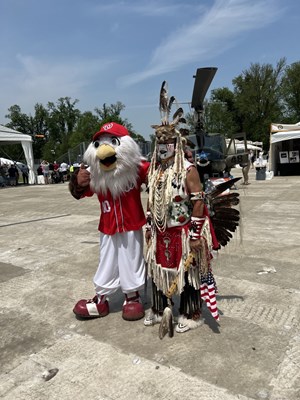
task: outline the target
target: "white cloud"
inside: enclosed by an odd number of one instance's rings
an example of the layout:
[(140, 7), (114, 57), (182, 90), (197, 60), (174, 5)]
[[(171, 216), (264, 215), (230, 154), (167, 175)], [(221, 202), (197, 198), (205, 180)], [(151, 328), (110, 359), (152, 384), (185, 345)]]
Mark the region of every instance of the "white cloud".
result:
[(211, 8), (204, 13), (200, 15), (189, 25), (180, 27), (177, 31), (173, 31), (154, 51), (148, 67), (144, 70), (121, 78), (119, 82), (123, 86), (129, 86), (161, 74), (177, 70), (182, 66), (198, 60), (205, 61), (223, 53), (229, 48), (234, 46), (242, 34), (264, 27), (279, 18), (283, 11), (275, 5), (277, 4), (276, 0), (256, 0), (250, 2), (247, 0), (216, 0)]
[(80, 97), (86, 86), (90, 85), (92, 81), (101, 81), (101, 75), (105, 76), (104, 72), (108, 70), (117, 61), (109, 58), (83, 61), (74, 59), (66, 61), (50, 60), (43, 60), (27, 55), (25, 56), (20, 54), (16, 56), (16, 61), (13, 68), (1, 68), (0, 81), (0, 85), (4, 90), (6, 103), (11, 105), (18, 104), (23, 109), (23, 104), (31, 109), (23, 112), (27, 112), (33, 109), (34, 105), (39, 102), (44, 103), (50, 101), (56, 101), (58, 98), (67, 96), (81, 99)]
[(113, 1), (97, 4), (91, 7), (88, 11), (89, 14), (93, 15), (97, 14), (101, 15), (111, 13), (115, 14), (117, 9), (119, 15), (130, 14), (136, 14), (145, 17), (159, 17), (170, 16), (175, 15), (187, 9), (195, 9), (196, 5), (191, 4), (187, 1), (182, 3), (178, 2), (170, 1), (154, 0), (139, 0), (135, 1), (131, 0), (125, 1)]

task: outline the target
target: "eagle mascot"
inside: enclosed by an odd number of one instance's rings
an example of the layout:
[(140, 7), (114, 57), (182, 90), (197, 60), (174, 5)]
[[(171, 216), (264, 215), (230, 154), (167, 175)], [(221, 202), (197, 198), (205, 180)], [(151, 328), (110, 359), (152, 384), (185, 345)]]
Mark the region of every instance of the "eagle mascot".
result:
[(82, 165), (78, 171), (72, 175), (69, 186), (72, 196), (78, 199), (96, 194), (99, 200), (101, 212), (99, 225), (100, 237), (100, 262), (94, 278), (95, 296), (90, 300), (83, 299), (78, 301), (73, 310), (76, 316), (85, 319), (99, 317), (105, 317), (109, 312), (108, 296), (121, 289), (125, 297), (122, 310), (123, 319), (131, 321), (140, 319), (144, 317), (144, 310), (139, 293), (145, 282), (145, 268), (143, 254), (143, 233), (142, 228), (146, 221), (141, 199), (141, 185), (146, 182), (149, 163), (143, 160), (139, 147), (129, 134), (128, 130), (123, 126), (114, 122), (104, 124), (95, 134), (84, 155), (84, 161), (89, 167)]

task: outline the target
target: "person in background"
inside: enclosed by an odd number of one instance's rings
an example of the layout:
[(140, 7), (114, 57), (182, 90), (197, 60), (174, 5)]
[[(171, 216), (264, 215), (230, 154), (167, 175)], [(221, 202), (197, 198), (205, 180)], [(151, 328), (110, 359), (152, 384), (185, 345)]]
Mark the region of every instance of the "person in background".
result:
[(23, 184), (28, 184), (29, 182), (28, 180), (29, 170), (27, 166), (28, 165), (22, 164), (22, 166), (20, 167), (22, 174), (23, 180)]
[(41, 164), (42, 169), (44, 178), (45, 184), (49, 184), (50, 165), (49, 164), (47, 160), (43, 160)]
[(251, 161), (250, 159), (251, 163), (251, 169), (254, 169), (254, 165), (255, 157), (254, 153), (251, 149), (250, 153)]
[(53, 167), (53, 171), (56, 172), (57, 172), (59, 168), (59, 164), (55, 161), (54, 160)]
[(251, 162), (251, 155), (248, 149), (248, 158), (247, 163), (243, 164), (241, 164), (242, 168), (242, 172), (244, 181), (242, 184), (245, 185), (249, 185), (249, 173)]
[(15, 164), (11, 164), (9, 168), (8, 169), (9, 178), (10, 186), (16, 186), (19, 176), (17, 168)]
[(68, 169), (68, 164), (63, 161), (60, 165), (60, 171), (62, 175), (62, 181), (65, 182), (67, 181)]

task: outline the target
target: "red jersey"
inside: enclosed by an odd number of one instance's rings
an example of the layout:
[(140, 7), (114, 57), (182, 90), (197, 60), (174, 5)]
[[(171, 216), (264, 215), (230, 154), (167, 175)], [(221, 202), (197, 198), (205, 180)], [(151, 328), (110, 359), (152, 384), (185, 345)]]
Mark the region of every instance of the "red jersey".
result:
[[(98, 227), (99, 231), (105, 234), (112, 235), (119, 233), (130, 231), (139, 230), (146, 222), (145, 216), (141, 200), (141, 193), (140, 189), (142, 184), (145, 183), (149, 166), (149, 162), (142, 162), (140, 166), (138, 178), (136, 187), (134, 187), (127, 192), (121, 194), (118, 198), (113, 199), (109, 190), (106, 194), (100, 193), (97, 194), (101, 209), (100, 221)], [(91, 196), (95, 193), (89, 190), (82, 196)]]

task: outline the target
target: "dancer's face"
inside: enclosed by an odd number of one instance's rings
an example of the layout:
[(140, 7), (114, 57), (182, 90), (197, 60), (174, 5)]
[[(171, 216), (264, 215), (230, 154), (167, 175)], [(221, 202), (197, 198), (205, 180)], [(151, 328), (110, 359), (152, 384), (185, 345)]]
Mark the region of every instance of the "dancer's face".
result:
[(159, 159), (163, 161), (168, 159), (174, 156), (175, 154), (175, 142), (173, 139), (169, 139), (171, 140), (168, 140), (163, 143), (158, 143), (158, 155)]

